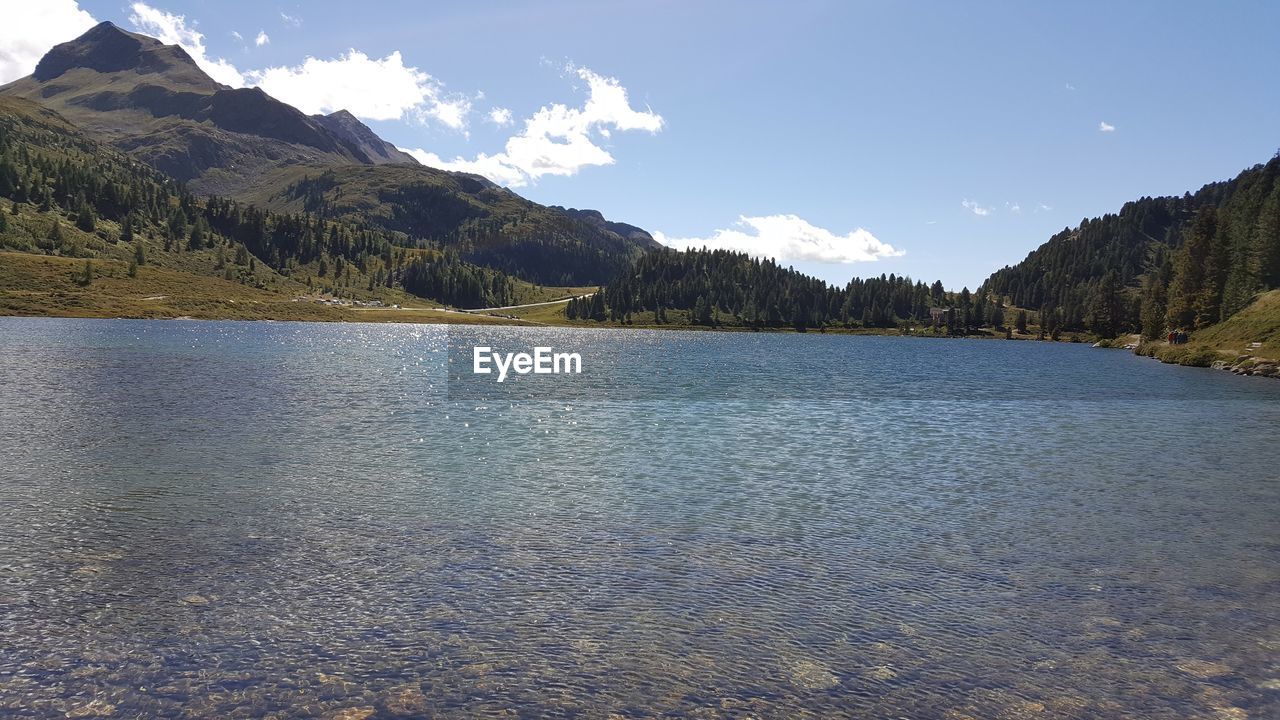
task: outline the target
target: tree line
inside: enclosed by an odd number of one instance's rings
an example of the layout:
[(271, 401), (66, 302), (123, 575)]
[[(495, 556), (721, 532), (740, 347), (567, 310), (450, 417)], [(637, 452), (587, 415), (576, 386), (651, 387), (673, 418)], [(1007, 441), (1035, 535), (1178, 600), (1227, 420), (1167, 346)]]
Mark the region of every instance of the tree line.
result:
[(654, 250), (637, 259), (628, 271), (593, 296), (571, 300), (565, 310), (569, 319), (628, 323), (637, 313), (651, 313), (655, 324), (674, 322), (673, 311), (692, 324), (711, 326), (727, 324), (758, 328), (810, 328), (843, 327), (893, 328), (906, 325), (937, 327), (953, 334), (966, 334), (989, 324), (1004, 327), (1004, 308), (993, 298), (970, 293), (967, 288), (958, 294), (945, 291), (940, 281), (929, 284), (892, 274), (851, 280), (843, 287), (836, 287), (771, 260), (728, 250), (695, 249), (686, 251)]

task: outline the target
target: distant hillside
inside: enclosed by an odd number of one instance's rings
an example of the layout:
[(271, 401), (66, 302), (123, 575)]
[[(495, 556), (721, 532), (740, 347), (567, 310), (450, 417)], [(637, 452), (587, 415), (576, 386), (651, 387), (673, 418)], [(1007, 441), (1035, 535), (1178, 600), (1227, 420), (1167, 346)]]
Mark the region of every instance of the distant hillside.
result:
[(600, 229), (614, 233), (622, 237), (637, 241), (656, 249), (662, 247), (650, 234), (641, 228), (626, 223), (609, 221), (597, 210), (568, 208), (567, 209), (552, 205), (550, 209), (562, 211), (573, 218), (587, 223)]
[(550, 285), (590, 285), (608, 282), (644, 252), (659, 247), (649, 234), (631, 225), (604, 222), (599, 213), (572, 211), (536, 204), (479, 176), (440, 170), (419, 165), (335, 166), (313, 175), (307, 168), (289, 168), (266, 177), (256, 188), (240, 195), (243, 199), (278, 211), (302, 211), (364, 223), (405, 234), (424, 243), (453, 250), (467, 260), (512, 274), (533, 282)]
[(1249, 168), (1232, 180), (1205, 185), (1199, 191), (1178, 197), (1143, 198), (1126, 204), (1118, 213), (1082, 221), (1078, 227), (1064, 229), (1017, 264), (995, 272), (983, 285), (980, 291), (1011, 301), (1013, 305), (1038, 311), (1045, 323), (1073, 330), (1087, 330), (1104, 337), (1140, 331), (1149, 338), (1161, 337), (1169, 329), (1192, 330), (1222, 321), (1246, 306), (1257, 293), (1280, 286), (1280, 164), (1279, 155), (1267, 163)]

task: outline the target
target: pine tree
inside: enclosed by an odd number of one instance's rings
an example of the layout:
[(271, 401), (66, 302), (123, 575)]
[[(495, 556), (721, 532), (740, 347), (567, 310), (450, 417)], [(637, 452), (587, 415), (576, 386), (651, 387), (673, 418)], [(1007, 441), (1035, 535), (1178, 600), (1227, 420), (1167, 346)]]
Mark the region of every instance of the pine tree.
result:
[(1121, 320), (1121, 308), (1119, 290), (1119, 280), (1117, 272), (1112, 269), (1105, 274), (1093, 296), (1087, 320), (1090, 330), (1102, 338), (1114, 338), (1118, 333)]
[(1173, 278), (1170, 285), (1168, 295), (1167, 324), (1174, 329), (1193, 329), (1202, 307), (1202, 293), (1205, 283), (1205, 270), (1212, 250), (1213, 240), (1217, 227), (1217, 214), (1213, 207), (1205, 207), (1197, 213), (1174, 260)]
[(1144, 280), (1141, 295), (1141, 303), (1139, 313), (1142, 338), (1150, 340), (1165, 338), (1168, 295), (1168, 286), (1173, 273), (1173, 262), (1166, 256), (1156, 271), (1149, 274)]
[(79, 229), (85, 232), (94, 232), (96, 225), (95, 213), (89, 203), (85, 200), (82, 194), (78, 201), (76, 225)]

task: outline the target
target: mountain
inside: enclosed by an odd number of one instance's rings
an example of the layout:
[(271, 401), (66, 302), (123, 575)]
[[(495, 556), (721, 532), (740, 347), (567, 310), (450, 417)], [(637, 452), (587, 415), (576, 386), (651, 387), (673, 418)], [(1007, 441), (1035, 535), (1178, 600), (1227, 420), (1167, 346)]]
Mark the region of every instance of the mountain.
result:
[(657, 243), (636, 226), (605, 221), (598, 213), (588, 215), (535, 204), (476, 175), (447, 172), (417, 164), (346, 111), (310, 116), (256, 88), (228, 88), (209, 78), (182, 49), (104, 22), (72, 41), (56, 46), (42, 59), (31, 76), (0, 87), (0, 96), (24, 98), (54, 111), (80, 129), (187, 185), (197, 195), (227, 197), (283, 213), (307, 212), (404, 235), (407, 246), (445, 248), (470, 261), (546, 285), (583, 285), (604, 283)]
[(26, 98), (59, 112), (64, 118), (204, 194), (232, 194), (269, 168), (293, 164), (373, 162), (358, 145), (305, 114), (255, 88), (228, 88), (210, 79), (181, 48), (103, 22), (72, 41), (54, 47), (39, 63), (31, 76), (0, 87), (0, 94)]
[(392, 144), (381, 138), (349, 112), (345, 110), (340, 110), (328, 115), (311, 115), (312, 119), (319, 123), (338, 137), (353, 145), (373, 164), (399, 163), (418, 164), (412, 156), (401, 151)]

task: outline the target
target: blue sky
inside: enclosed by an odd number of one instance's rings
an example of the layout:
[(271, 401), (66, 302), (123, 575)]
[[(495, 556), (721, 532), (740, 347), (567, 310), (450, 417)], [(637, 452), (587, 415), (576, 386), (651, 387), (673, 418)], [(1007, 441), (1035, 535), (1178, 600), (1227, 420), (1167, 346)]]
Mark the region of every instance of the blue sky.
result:
[[(151, 0), (145, 13), (121, 0), (80, 0), (78, 22), (109, 19), (128, 29), (199, 32), (208, 63), (220, 60), (243, 78), (297, 105), (340, 103), (348, 92), (370, 126), (389, 141), (445, 163), (482, 160), (517, 191), (538, 202), (600, 209), (608, 217), (643, 226), (678, 246), (706, 241), (768, 253), (833, 282), (890, 272), (972, 288), (999, 266), (1017, 261), (1054, 232), (1145, 195), (1181, 193), (1268, 159), (1280, 147), (1279, 4), (1259, 2), (1194, 3), (694, 2), (312, 2)], [(549, 168), (517, 156), (549, 140), (569, 143)], [(357, 98), (358, 90), (386, 80), (389, 89)], [(327, 73), (341, 73), (355, 84), (347, 91)], [(6, 67), (6, 39), (0, 30), (0, 72)], [(46, 36), (63, 28), (57, 22), (40, 22)], [(306, 68), (305, 58), (342, 63)]]

